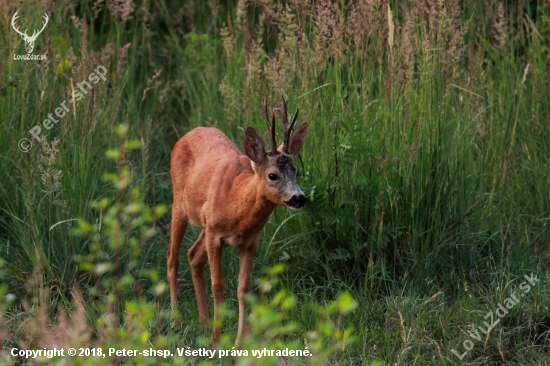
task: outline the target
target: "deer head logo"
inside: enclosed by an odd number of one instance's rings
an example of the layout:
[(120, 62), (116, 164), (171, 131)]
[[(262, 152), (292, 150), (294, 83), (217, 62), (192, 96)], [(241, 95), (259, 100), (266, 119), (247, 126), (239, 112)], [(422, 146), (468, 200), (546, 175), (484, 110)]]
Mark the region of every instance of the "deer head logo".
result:
[(18, 17), (18, 11), (16, 11), (12, 18), (11, 24), (14, 29), (17, 33), (21, 35), (25, 43), (26, 52), (31, 54), (34, 48), (35, 42), (38, 36), (45, 28), (48, 22), (49, 18), (45, 12), (44, 16), (45, 21), (43, 24), (42, 29), (38, 30), (34, 30), (33, 34), (30, 36), (27, 35), (27, 29), (24, 33), (20, 31), (16, 25), (16, 20)]

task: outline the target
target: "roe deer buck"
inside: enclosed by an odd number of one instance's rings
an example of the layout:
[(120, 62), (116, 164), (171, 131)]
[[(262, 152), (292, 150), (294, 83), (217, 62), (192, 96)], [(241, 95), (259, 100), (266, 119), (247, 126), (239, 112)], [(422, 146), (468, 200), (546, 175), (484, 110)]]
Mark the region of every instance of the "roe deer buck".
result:
[[(299, 210), (305, 203), (306, 198), (296, 182), (297, 170), (292, 160), (301, 150), (308, 130), (308, 124), (303, 122), (292, 135), (291, 131), (297, 117), (298, 109), (289, 124), (284, 96), (281, 107), (274, 109), (270, 126), (266, 98), (264, 102), (265, 121), (271, 138), (271, 150), (266, 152), (261, 138), (254, 129), (249, 127), (245, 132), (244, 146), (245, 156), (229, 138), (216, 128), (197, 127), (185, 135), (176, 143), (171, 155), (171, 172), (174, 197), (172, 211), (170, 246), (167, 253), (167, 274), (170, 290), (172, 311), (177, 308), (177, 276), (181, 242), (189, 222), (203, 229), (198, 238), (188, 253), (196, 297), (200, 322), (204, 325), (209, 317), (208, 303), (205, 286), (204, 268), (207, 260), (210, 266), (212, 291), (214, 299), (214, 319), (213, 340), (218, 343), (221, 331), (218, 307), (222, 300), (224, 292), (221, 262), (221, 249), (228, 245), (239, 248), (239, 266), (238, 289), (239, 317), (236, 343), (239, 347), (245, 331), (246, 304), (245, 296), (249, 289), (249, 281), (253, 257), (256, 251), (259, 236), (270, 215), (278, 204)], [(284, 142), (277, 150), (275, 134), (275, 110), (281, 114), (284, 130)]]

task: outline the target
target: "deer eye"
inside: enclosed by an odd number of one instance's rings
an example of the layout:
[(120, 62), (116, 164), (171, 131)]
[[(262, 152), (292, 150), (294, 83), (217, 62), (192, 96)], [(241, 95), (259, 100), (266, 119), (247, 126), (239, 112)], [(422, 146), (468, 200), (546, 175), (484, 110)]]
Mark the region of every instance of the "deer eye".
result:
[(278, 176), (275, 174), (269, 174), (268, 176), (269, 180), (274, 181), (278, 180)]

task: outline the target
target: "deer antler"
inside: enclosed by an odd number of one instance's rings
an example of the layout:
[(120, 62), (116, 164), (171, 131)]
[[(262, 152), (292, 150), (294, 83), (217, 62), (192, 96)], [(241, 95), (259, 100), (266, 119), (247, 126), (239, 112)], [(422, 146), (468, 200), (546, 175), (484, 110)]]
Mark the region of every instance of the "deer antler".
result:
[(27, 28), (24, 33), (20, 31), (18, 27), (16, 25), (16, 20), (19, 16), (18, 15), (18, 11), (15, 11), (17, 12), (13, 15), (11, 24), (14, 30), (23, 37), (25, 41), (34, 41), (38, 36), (45, 28), (49, 20), (49, 18), (47, 14), (45, 12), (44, 16), (45, 22), (43, 22), (42, 30), (41, 28), (40, 31), (35, 30), (31, 36), (28, 36), (27, 32)]
[(274, 113), (272, 113), (272, 117), (271, 126), (270, 124), (268, 115), (267, 98), (264, 98), (264, 108), (265, 120), (267, 127), (269, 134), (270, 132), (271, 149), (270, 154), (275, 155), (279, 152), (277, 152), (276, 140), (275, 121), (275, 117)]
[(15, 23), (16, 23), (16, 19), (18, 18), (18, 11), (15, 11), (17, 12), (13, 15), (11, 24), (14, 30), (19, 34), (24, 37), (28, 37), (28, 35), (26, 34), (27, 29), (25, 32), (25, 33), (21, 32), (18, 27), (17, 27)]
[(297, 109), (291, 122), (288, 122), (288, 118), (286, 106), (286, 102), (283, 95), (282, 97), (282, 104), (280, 108), (275, 109), (281, 114), (282, 118), (282, 122), (284, 126), (284, 133), (283, 152), (287, 154), (289, 153), (288, 149), (289, 147), (289, 143), (292, 129), (296, 121), (298, 114), (299, 110)]
[(29, 37), (30, 39), (35, 40), (38, 36), (45, 28), (48, 22), (49, 18), (47, 14), (45, 12), (44, 16), (45, 22), (43, 22), (42, 30), (41, 28), (40, 31), (35, 30), (33, 33), (33, 35)]

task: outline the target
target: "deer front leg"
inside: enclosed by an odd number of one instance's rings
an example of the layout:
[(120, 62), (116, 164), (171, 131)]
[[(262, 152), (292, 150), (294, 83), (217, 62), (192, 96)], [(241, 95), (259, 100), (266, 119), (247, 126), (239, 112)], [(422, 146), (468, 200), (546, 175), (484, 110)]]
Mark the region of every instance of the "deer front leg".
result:
[(238, 329), (237, 338), (235, 343), (237, 348), (240, 348), (242, 344), (242, 339), (246, 334), (246, 304), (245, 297), (249, 290), (249, 283), (252, 266), (252, 262), (257, 248), (257, 239), (247, 248), (241, 249), (239, 255), (239, 266), (238, 291), (239, 312)]
[[(177, 278), (179, 263), (179, 256), (182, 240), (185, 233), (188, 222), (188, 218), (176, 200), (174, 201), (171, 225), (170, 244), (167, 253), (167, 277), (170, 289), (171, 305), (172, 312), (177, 309)], [(173, 327), (175, 324), (175, 319), (172, 325)]]
[(221, 253), (222, 249), (220, 238), (216, 238), (211, 233), (206, 232), (205, 237), (207, 254), (211, 273), (212, 291), (214, 298), (214, 317), (213, 340), (216, 344), (218, 342), (221, 334), (221, 321), (219, 311), (219, 304), (223, 301), (224, 287), (222, 269), (222, 262), (221, 264), (222, 257)]
[(199, 316), (199, 322), (201, 326), (205, 328), (207, 326), (209, 317), (208, 302), (206, 293), (204, 271), (205, 264), (208, 259), (205, 241), (205, 234), (203, 230), (194, 244), (187, 253), (192, 275), (193, 284), (195, 289), (197, 305)]

